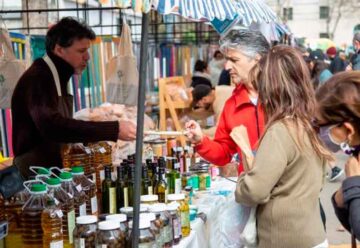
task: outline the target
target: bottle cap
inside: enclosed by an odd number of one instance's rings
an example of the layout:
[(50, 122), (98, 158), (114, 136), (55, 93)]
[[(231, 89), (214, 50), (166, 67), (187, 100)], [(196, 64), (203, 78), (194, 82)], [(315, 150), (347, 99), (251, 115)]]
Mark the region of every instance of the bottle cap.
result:
[(124, 214), (114, 214), (106, 216), (106, 220), (114, 221), (117, 222), (122, 223), (120, 222), (125, 222), (127, 220), (127, 216)]
[(156, 220), (156, 215), (153, 213), (140, 213), (140, 219), (144, 219), (145, 218), (149, 219), (150, 222)]
[(50, 171), (46, 168), (38, 168), (37, 170), (37, 174), (40, 175), (50, 175)]
[(185, 199), (185, 195), (183, 194), (170, 194), (167, 196), (169, 201), (180, 201)]
[[(151, 225), (149, 218), (148, 220), (148, 217), (146, 217), (141, 219), (140, 218), (139, 225), (139, 229), (143, 229), (150, 228), (150, 224)], [(133, 221), (130, 221), (129, 224), (129, 228), (132, 229), (133, 227)]]
[(98, 220), (97, 216), (91, 215), (83, 215), (85, 216), (80, 216), (76, 218), (76, 223), (79, 224), (92, 224), (97, 222)]
[(158, 195), (141, 195), (140, 199), (142, 203), (143, 202), (155, 202), (153, 201), (157, 202), (158, 200)]
[(34, 192), (46, 192), (47, 190), (47, 188), (45, 184), (33, 184), (31, 187), (31, 191)]
[(125, 214), (128, 213), (132, 213), (133, 211), (133, 207), (122, 207), (124, 208), (120, 208), (120, 212)]
[(84, 174), (84, 168), (81, 166), (76, 166), (71, 168), (71, 173), (76, 174)]
[(167, 207), (167, 211), (174, 211), (178, 210), (178, 209), (180, 205), (181, 204), (175, 203), (170, 203), (172, 204), (168, 204)]
[(47, 184), (53, 186), (57, 186), (61, 184), (60, 179), (58, 178), (48, 178), (46, 181)]
[(120, 223), (118, 222), (116, 222), (112, 220), (110, 221), (103, 221), (98, 223), (98, 226), (99, 230), (110, 230), (119, 229), (120, 227)]
[(149, 206), (151, 205), (147, 204), (142, 203), (141, 205), (140, 203), (140, 207), (139, 212), (142, 213), (147, 212), (149, 208)]
[(72, 174), (69, 172), (63, 172), (61, 173), (60, 173), (59, 177), (61, 178), (59, 179), (66, 180), (72, 179)]
[(149, 207), (149, 212), (157, 213), (158, 212), (162, 212), (166, 211), (166, 204), (162, 203), (157, 203), (159, 204), (154, 204)]

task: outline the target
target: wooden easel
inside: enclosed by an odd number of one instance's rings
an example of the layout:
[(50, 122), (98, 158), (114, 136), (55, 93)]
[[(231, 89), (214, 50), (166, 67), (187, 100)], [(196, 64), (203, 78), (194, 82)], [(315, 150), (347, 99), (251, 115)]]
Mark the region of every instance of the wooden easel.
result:
[[(176, 110), (181, 109), (189, 108), (190, 104), (189, 102), (181, 101), (173, 101), (168, 93), (167, 89), (167, 85), (171, 84), (175, 84), (180, 86), (186, 89), (185, 83), (183, 77), (170, 77), (166, 78), (159, 78), (159, 97), (160, 119), (160, 131), (166, 131), (166, 119), (167, 109), (169, 111), (177, 132), (182, 130)], [(185, 136), (180, 136), (179, 138), (182, 146), (184, 147), (186, 145)]]

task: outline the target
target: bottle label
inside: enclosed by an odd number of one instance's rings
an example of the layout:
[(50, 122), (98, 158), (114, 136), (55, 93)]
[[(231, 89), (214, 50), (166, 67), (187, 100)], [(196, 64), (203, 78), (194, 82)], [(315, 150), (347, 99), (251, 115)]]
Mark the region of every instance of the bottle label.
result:
[(84, 238), (80, 238), (80, 240), (79, 244), (80, 248), (86, 248), (85, 243), (85, 239)]
[(58, 209), (60, 210), (56, 210), (56, 215), (60, 218), (64, 217), (63, 216), (63, 214), (62, 210)]
[(75, 228), (75, 211), (73, 210), (69, 212), (68, 212), (67, 216), (68, 224), (68, 229), (69, 243), (72, 244), (73, 242), (73, 231)]
[(188, 172), (190, 171), (191, 162), (191, 158), (186, 158), (186, 166), (185, 171)]
[(179, 169), (181, 165), (182, 164), (178, 162), (174, 164), (174, 169)]
[(111, 214), (115, 214), (117, 212), (116, 209), (116, 188), (114, 187), (110, 187), (109, 190), (109, 213)]
[(106, 248), (109, 247), (105, 244), (102, 244), (101, 247), (102, 248)]
[(175, 190), (174, 188), (175, 192), (173, 193), (177, 194), (180, 194), (181, 192), (182, 187), (181, 180), (182, 179), (179, 178), (175, 179)]
[(55, 198), (54, 199), (55, 203), (57, 206), (60, 202)]
[(176, 239), (180, 237), (181, 235), (181, 224), (179, 218), (173, 218), (173, 227), (174, 239)]
[(155, 242), (145, 242), (147, 243), (143, 243), (139, 244), (141, 243), (138, 244), (138, 248), (153, 248), (155, 244)]
[(82, 187), (81, 184), (78, 184), (76, 187), (77, 191), (80, 192), (82, 191)]
[(99, 149), (100, 153), (106, 153), (106, 149), (103, 147), (102, 147)]
[(56, 241), (50, 242), (50, 248), (63, 248), (63, 240), (59, 240), (61, 241)]
[(104, 170), (100, 170), (99, 172), (100, 178), (100, 182), (102, 183), (105, 178), (105, 171)]
[(124, 198), (124, 207), (128, 207), (129, 206), (128, 193), (128, 188), (126, 187), (123, 188)]
[(153, 187), (152, 186), (148, 186), (148, 195), (153, 195)]
[(91, 212), (92, 214), (96, 214), (98, 212), (98, 208), (97, 197), (95, 196), (91, 198)]
[(183, 211), (179, 214), (181, 214), (181, 226), (184, 227), (190, 227), (190, 222), (189, 213), (188, 211), (184, 212), (186, 211), (183, 212)]
[(79, 216), (87, 215), (86, 214), (86, 203), (85, 203), (79, 206)]

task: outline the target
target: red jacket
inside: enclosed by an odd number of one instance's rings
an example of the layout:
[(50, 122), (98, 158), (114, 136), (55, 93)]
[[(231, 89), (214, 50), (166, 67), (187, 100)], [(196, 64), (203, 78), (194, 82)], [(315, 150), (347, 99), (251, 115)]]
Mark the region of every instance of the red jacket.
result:
[[(235, 89), (232, 96), (225, 103), (216, 131), (214, 141), (205, 136), (200, 144), (196, 145), (196, 150), (199, 154), (202, 157), (208, 161), (216, 165), (223, 166), (230, 162), (234, 154), (238, 153), (241, 158), (241, 150), (232, 139), (230, 136), (232, 129), (240, 125), (244, 125), (247, 129), (251, 146), (254, 151), (258, 140), (261, 136), (264, 129), (264, 113), (262, 108), (259, 104), (256, 106), (250, 101), (246, 87), (240, 83)], [(240, 162), (238, 169), (239, 174), (243, 169), (242, 165)]]

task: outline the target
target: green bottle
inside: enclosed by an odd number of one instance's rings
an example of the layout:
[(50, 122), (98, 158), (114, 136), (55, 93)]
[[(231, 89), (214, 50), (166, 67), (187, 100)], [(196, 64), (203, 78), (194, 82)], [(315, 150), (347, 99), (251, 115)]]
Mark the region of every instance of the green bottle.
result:
[(127, 183), (125, 179), (125, 164), (121, 162), (120, 166), (117, 167), (117, 171), (116, 190), (116, 200), (117, 212), (120, 213), (120, 208), (129, 206), (128, 205), (128, 194)]
[(153, 189), (150, 181), (148, 177), (148, 169), (146, 165), (144, 163), (142, 166), (142, 172), (141, 189), (141, 195), (152, 195), (153, 193)]
[(108, 166), (104, 166), (105, 178), (103, 182), (102, 183), (102, 212), (105, 213), (114, 214), (117, 212), (116, 199), (116, 182), (112, 180), (111, 175), (111, 166), (106, 165)]
[(155, 194), (158, 195), (159, 202), (161, 203), (165, 203), (166, 199), (167, 191), (167, 185), (166, 181), (164, 177), (165, 172), (165, 168), (161, 167), (159, 167), (158, 172), (158, 179), (155, 186), (154, 191)]
[(128, 188), (128, 203), (130, 207), (133, 207), (133, 198), (134, 190), (135, 172), (135, 165), (131, 164), (130, 166), (129, 164), (128, 173), (129, 171), (127, 184)]

